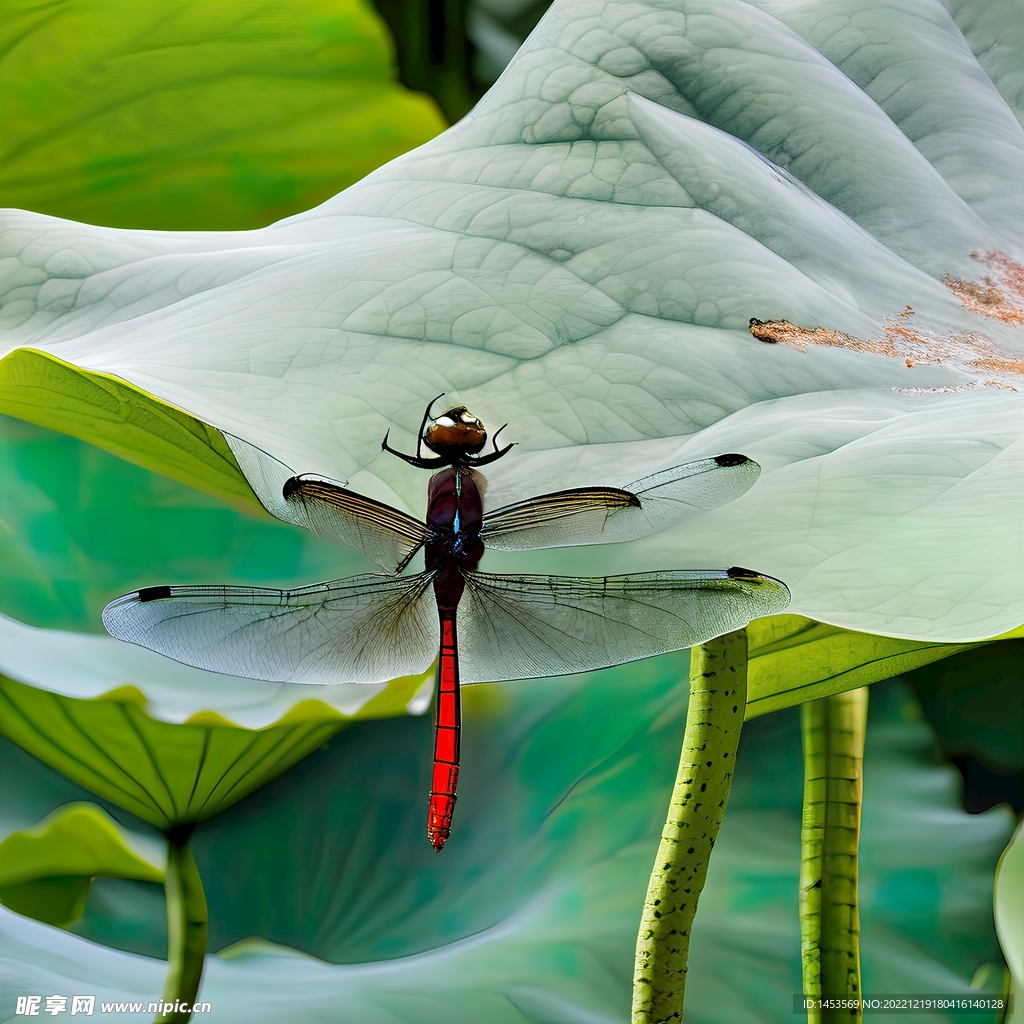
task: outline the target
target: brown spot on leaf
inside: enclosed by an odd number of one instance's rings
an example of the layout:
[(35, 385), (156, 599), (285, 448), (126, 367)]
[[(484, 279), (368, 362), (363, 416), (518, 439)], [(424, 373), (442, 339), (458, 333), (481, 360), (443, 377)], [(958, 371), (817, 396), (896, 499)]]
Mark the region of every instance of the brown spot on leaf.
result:
[[(762, 341), (791, 346), (803, 351), (809, 346), (823, 346), (900, 359), (909, 369), (921, 365), (946, 365), (981, 379), (961, 387), (969, 388), (982, 384), (1017, 390), (1024, 375), (1024, 359), (1001, 351), (986, 335), (973, 332), (955, 332), (940, 336), (918, 326), (913, 321), (916, 312), (909, 305), (901, 313), (883, 320), (883, 335), (876, 339), (863, 339), (826, 327), (804, 328), (785, 320), (769, 321), (751, 320), (749, 328), (752, 335)], [(961, 390), (957, 387), (928, 390)]]
[(972, 258), (994, 270), (996, 274), (984, 275), (980, 281), (971, 281), (947, 275), (941, 280), (958, 297), (964, 308), (979, 315), (986, 316), (1011, 325), (1024, 325), (1024, 266), (1003, 253), (996, 251), (970, 253)]

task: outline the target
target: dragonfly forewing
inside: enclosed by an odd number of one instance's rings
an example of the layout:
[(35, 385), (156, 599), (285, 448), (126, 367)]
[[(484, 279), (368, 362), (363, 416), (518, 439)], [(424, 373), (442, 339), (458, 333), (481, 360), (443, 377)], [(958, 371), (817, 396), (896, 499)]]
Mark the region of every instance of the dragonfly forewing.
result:
[(437, 656), (437, 613), (430, 586), (435, 573), (430, 572), (399, 578), (368, 574), (288, 591), (259, 588), (210, 586), (165, 586), (144, 588), (113, 601), (103, 612), (103, 624), (113, 636), (198, 668), (248, 678), (293, 683), (374, 683), (425, 671)]
[(597, 578), (495, 575), (477, 572), (465, 573), (467, 588), (458, 612), (462, 682), (494, 681), (553, 676), (599, 669), (689, 647), (743, 626), (753, 618), (779, 613), (789, 604), (789, 590), (778, 580), (740, 569), (696, 571), (679, 570)]
[(741, 455), (727, 454), (667, 469), (630, 483), (623, 488), (589, 488), (554, 492), (500, 508), (484, 516), (481, 535), (487, 546), (502, 550), (518, 550), (624, 542), (649, 536), (731, 501), (751, 488), (761, 472), (757, 463)]
[(432, 535), (425, 524), (389, 505), (348, 490), (338, 482), (310, 474), (296, 476), (291, 469), (267, 453), (243, 440), (224, 433), (229, 445), (254, 492), (268, 512), (282, 520), (310, 530), (327, 540), (333, 540), (358, 549), (388, 572), (397, 573), (406, 567), (416, 552)]
[(345, 489), (333, 482), (308, 476), (293, 477), (285, 486), (286, 501), (294, 507), (301, 506), (305, 514), (306, 525), (324, 539), (334, 540), (362, 550), (374, 561), (389, 572), (398, 573), (404, 569), (421, 546), (431, 538), (431, 532), (423, 523), (390, 506)]

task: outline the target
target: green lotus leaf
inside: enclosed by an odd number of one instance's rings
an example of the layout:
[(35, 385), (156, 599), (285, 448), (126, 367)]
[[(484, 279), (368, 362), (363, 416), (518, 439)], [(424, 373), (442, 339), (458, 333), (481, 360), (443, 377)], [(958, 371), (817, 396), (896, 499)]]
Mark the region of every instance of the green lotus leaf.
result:
[[(259, 793), (198, 827), (192, 841), (210, 904), (211, 946), (203, 994), (228, 1021), (330, 1020), (414, 1024), (627, 1019), (637, 912), (657, 843), (685, 714), (685, 656), (674, 655), (589, 676), (472, 688), (467, 694), (465, 768), (456, 828), (442, 858), (424, 840), (422, 792), (429, 766), (430, 729), (422, 719), (356, 723)], [(978, 966), (999, 960), (989, 901), (996, 862), (1014, 826), (1005, 809), (969, 816), (959, 805), (959, 777), (933, 756), (933, 737), (908, 687), (883, 683), (872, 690), (862, 844), (862, 914), (865, 991), (967, 993)], [(797, 899), (802, 768), (798, 714), (791, 709), (747, 723), (741, 743), (735, 782), (695, 926), (688, 996), (693, 1019), (712, 1024), (773, 1024), (792, 1015), (792, 994), (800, 989)], [(85, 971), (102, 999), (148, 999), (161, 990), (162, 962), (84, 940), (128, 944), (121, 935), (135, 927), (140, 949), (156, 943), (164, 927), (160, 907), (140, 901), (88, 908), (82, 938), (4, 913), (7, 976), (19, 991), (60, 991), (70, 971)], [(9, 746), (3, 749), (8, 787), (40, 789), (40, 800), (65, 801), (80, 792), (70, 781), (44, 792), (34, 778), (51, 770)]]
[(229, 725), (195, 724), (172, 725), (149, 719), (140, 706), (141, 692), (114, 692), (120, 699), (78, 700), (29, 687), (0, 675), (0, 708), (4, 735), (92, 791), (164, 830), (208, 817), (251, 792), (320, 745), (343, 725), (339, 718), (275, 726), (256, 732)]
[(264, 512), (221, 434), (181, 410), (169, 406), (109, 374), (83, 373), (80, 369), (44, 353), (18, 349), (0, 361), (0, 402), (6, 414), (87, 440), (131, 462), (187, 484), (255, 515)]
[(82, 916), (92, 887), (92, 878), (88, 876), (63, 875), (47, 877), (0, 887), (0, 903), (15, 912), (45, 923), (63, 927), (73, 924)]
[[(51, 812), (71, 804), (89, 804), (101, 807), (114, 823), (128, 847), (146, 861), (161, 868), (165, 866), (168, 850), (167, 839), (156, 828), (97, 796), (0, 736), (0, 838), (15, 832), (30, 831)], [(91, 937), (95, 941), (125, 946), (166, 960), (167, 955), (166, 899), (163, 883), (99, 876), (93, 879), (83, 916), (68, 926), (69, 931)]]
[[(859, 633), (793, 615), (779, 615), (752, 621), (748, 627), (749, 658), (747, 718), (874, 683), (985, 645), (981, 644), (940, 644)], [(1024, 635), (1022, 628), (994, 640)], [(975, 666), (973, 658), (966, 660), (970, 672)], [(1000, 649), (1001, 659), (1014, 656)]]
[[(5, 217), (4, 352), (13, 353), (5, 397), (14, 413), (111, 445), (128, 458), (246, 500), (211, 427), (257, 445), (297, 471), (321, 473), (412, 511), (423, 509), (423, 475), (379, 451), (384, 432), (408, 448), (427, 401), (442, 390), (475, 410), (492, 429), (506, 420), (517, 449), (488, 473), (492, 505), (555, 487), (624, 483), (670, 464), (735, 450), (758, 461), (763, 475), (744, 497), (651, 539), (597, 550), (487, 556), (494, 569), (596, 574), (703, 565), (743, 565), (782, 578), (793, 591), (793, 613), (852, 630), (932, 643), (975, 643), (1024, 622), (1021, 554), (1019, 272), (1024, 256), (1024, 198), (1018, 186), (1024, 133), (999, 89), (1013, 83), (1000, 70), (990, 79), (955, 22), (938, 3), (788, 5), (764, 2), (558, 0), (475, 111), (443, 134), (373, 173), (317, 208), (252, 233), (135, 233), (14, 212)], [(130, 440), (110, 442), (90, 420), (89, 402), (109, 411), (108, 376), (127, 382), (118, 397), (140, 413), (96, 412), (105, 424), (131, 420)], [(746, 329), (751, 318), (793, 325), (762, 344)], [(979, 14), (969, 32), (976, 48), (992, 18)], [(194, 419), (168, 428), (160, 404)], [(965, 26), (978, 3), (956, 5)], [(175, 462), (176, 436), (192, 453)]]
[(94, 878), (100, 876), (162, 883), (164, 870), (145, 859), (132, 849), (117, 826), (100, 808), (88, 803), (72, 803), (52, 812), (33, 829), (10, 833), (0, 844), (0, 903), (17, 912), (47, 923), (66, 927), (80, 917), (86, 905)]
[(446, 123), (430, 97), (410, 92), (394, 81), (393, 44), (379, 15), (363, 0), (304, 0), (300, 3), (251, 0), (216, 5), (188, 2), (125, 5), (115, 0), (75, 0), (54, 7), (16, 0), (5, 7), (6, 44), (2, 61), (4, 137), (0, 189), (4, 205), (122, 227), (227, 229), (255, 226), (318, 203), (382, 163), (437, 134)]

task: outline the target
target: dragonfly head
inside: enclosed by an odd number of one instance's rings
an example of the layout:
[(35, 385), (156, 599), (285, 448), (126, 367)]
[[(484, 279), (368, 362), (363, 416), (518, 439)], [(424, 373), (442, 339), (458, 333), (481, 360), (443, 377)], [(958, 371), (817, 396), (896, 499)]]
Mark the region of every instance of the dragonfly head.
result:
[[(485, 455), (478, 456), (486, 443), (488, 435), (482, 421), (462, 406), (452, 408), (436, 417), (431, 414), (432, 406), (443, 394), (428, 404), (422, 420), (415, 456), (407, 455), (391, 447), (388, 442), (389, 433), (383, 438), (382, 449), (417, 467), (434, 470), (444, 466), (463, 467), (479, 467), (493, 462), (507, 454), (514, 445), (510, 444), (499, 450), (496, 439), (505, 427), (499, 428), (492, 437), (493, 451)], [(438, 458), (424, 458), (420, 452), (424, 443)]]
[(460, 406), (449, 410), (436, 417), (428, 417), (423, 427), (422, 436), (423, 443), (431, 450), (440, 456), (453, 461), (459, 461), (477, 454), (482, 450), (487, 440), (487, 433), (482, 422), (465, 408)]

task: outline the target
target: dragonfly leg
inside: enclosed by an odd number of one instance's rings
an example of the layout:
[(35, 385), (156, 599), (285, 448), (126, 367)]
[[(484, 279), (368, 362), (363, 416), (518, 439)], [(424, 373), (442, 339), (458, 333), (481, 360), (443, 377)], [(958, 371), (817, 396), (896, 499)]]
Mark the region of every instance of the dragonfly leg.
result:
[(436, 852), (440, 852), (450, 835), (455, 803), (459, 768), (461, 720), (461, 707), (455, 615), (454, 611), (441, 614), (441, 637), (435, 722), (435, 743), (427, 830), (428, 838)]

